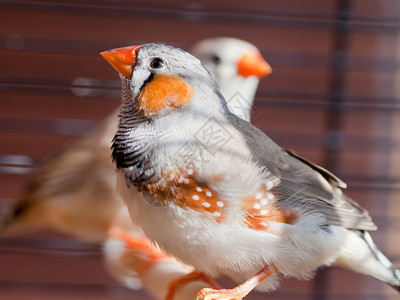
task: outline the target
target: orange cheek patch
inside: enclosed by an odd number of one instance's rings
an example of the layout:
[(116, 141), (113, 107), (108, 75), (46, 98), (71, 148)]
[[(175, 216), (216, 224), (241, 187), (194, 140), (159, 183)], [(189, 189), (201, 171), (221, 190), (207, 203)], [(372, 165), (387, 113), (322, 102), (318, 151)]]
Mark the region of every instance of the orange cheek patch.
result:
[(146, 190), (153, 194), (156, 200), (165, 205), (168, 201), (172, 200), (179, 206), (185, 209), (191, 209), (197, 212), (204, 213), (211, 217), (218, 222), (225, 220), (224, 212), (224, 208), (227, 207), (227, 202), (220, 199), (219, 194), (209, 188), (204, 184), (197, 181), (193, 174), (187, 175), (170, 173), (165, 175), (159, 182), (147, 185)]
[(158, 114), (164, 109), (170, 107), (175, 108), (179, 108), (191, 102), (194, 93), (194, 89), (182, 79), (177, 76), (173, 76), (160, 73), (154, 76), (152, 80), (145, 86), (138, 96), (138, 107), (148, 116)]
[(251, 229), (267, 231), (269, 230), (269, 223), (274, 222), (292, 224), (296, 221), (298, 217), (296, 213), (279, 207), (275, 206), (275, 202), (278, 200), (278, 196), (274, 194), (271, 190), (265, 189), (260, 189), (256, 194), (247, 197), (243, 199), (242, 204), (243, 209), (245, 212), (245, 219), (244, 224)]

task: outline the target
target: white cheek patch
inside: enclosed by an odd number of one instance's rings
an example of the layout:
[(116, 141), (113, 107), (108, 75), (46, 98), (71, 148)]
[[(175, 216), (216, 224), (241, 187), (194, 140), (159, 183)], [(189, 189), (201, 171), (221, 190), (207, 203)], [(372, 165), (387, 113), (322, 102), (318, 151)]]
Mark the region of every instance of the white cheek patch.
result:
[(133, 72), (133, 74), (131, 80), (131, 84), (135, 97), (140, 91), (140, 89), (146, 80), (150, 77), (151, 73), (147, 70), (143, 69), (135, 69)]

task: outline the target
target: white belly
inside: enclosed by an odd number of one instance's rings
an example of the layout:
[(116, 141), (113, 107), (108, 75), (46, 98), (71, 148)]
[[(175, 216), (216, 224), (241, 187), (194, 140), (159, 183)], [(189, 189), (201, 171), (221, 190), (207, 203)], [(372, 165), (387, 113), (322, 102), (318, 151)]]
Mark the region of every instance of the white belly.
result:
[[(268, 264), (273, 263), (283, 275), (301, 278), (308, 277), (314, 269), (322, 265), (331, 263), (340, 253), (342, 237), (345, 229), (333, 226), (330, 233), (323, 231), (318, 225), (320, 224), (319, 217), (310, 215), (302, 217), (293, 225), (270, 222), (274, 233), (251, 229), (237, 222), (231, 221), (218, 223), (212, 219), (190, 209), (184, 209), (172, 203), (166, 206), (158, 206), (152, 205), (145, 201), (141, 193), (136, 192), (134, 187), (127, 188), (124, 179), (122, 196), (128, 206), (133, 222), (140, 226), (148, 237), (169, 253), (175, 256), (185, 263), (213, 276), (225, 275), (239, 281), (247, 279)], [(277, 283), (277, 276), (273, 276), (258, 288), (265, 290), (275, 287)]]

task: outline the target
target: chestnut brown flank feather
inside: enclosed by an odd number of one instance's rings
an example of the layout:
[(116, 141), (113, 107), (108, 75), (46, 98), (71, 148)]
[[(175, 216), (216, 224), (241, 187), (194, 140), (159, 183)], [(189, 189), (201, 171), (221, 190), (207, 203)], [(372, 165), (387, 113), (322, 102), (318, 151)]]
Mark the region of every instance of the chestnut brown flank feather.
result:
[(298, 217), (296, 213), (292, 211), (275, 206), (274, 203), (278, 200), (278, 196), (272, 192), (273, 189), (269, 190), (264, 188), (260, 188), (260, 190), (255, 194), (244, 198), (242, 203), (243, 209), (245, 212), (245, 219), (244, 224), (251, 229), (267, 231), (271, 231), (269, 228), (269, 223), (272, 222), (292, 224), (296, 221)]
[(220, 197), (218, 193), (211, 189), (205, 184), (197, 181), (194, 174), (186, 174), (172, 173), (172, 172), (162, 176), (162, 179), (156, 182), (148, 184), (142, 189), (150, 192), (157, 201), (164, 205), (169, 201), (174, 200), (175, 204), (185, 209), (191, 209), (197, 212), (206, 213), (212, 218), (218, 222), (225, 220), (224, 212), (224, 208), (228, 206), (226, 201), (220, 199)]

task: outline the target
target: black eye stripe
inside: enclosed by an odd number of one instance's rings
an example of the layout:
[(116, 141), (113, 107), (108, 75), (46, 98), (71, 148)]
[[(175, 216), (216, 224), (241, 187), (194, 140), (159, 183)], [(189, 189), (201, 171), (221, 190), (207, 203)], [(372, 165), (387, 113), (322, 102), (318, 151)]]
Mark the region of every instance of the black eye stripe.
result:
[(144, 81), (142, 85), (139, 89), (139, 92), (141, 92), (144, 87), (150, 82), (151, 82), (154, 77), (154, 75), (152, 72), (149, 77)]

